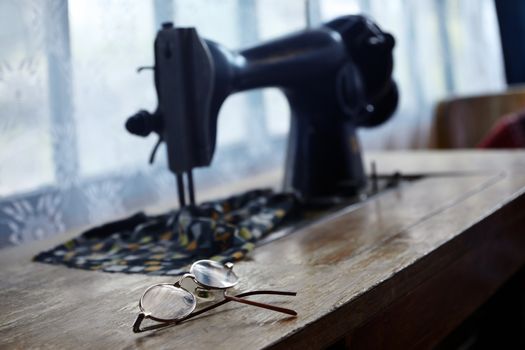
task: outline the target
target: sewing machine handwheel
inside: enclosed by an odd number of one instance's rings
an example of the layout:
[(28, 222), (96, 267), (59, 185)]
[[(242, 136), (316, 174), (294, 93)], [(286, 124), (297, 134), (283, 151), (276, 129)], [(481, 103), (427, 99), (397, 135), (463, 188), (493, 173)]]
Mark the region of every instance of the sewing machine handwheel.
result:
[(387, 121), (393, 114), (398, 104), (399, 96), (397, 86), (393, 81), (382, 96), (376, 99), (366, 107), (366, 112), (356, 117), (355, 122), (358, 126), (367, 127), (373, 127), (381, 124)]
[(388, 82), (383, 89), (384, 92), (370, 100), (367, 100), (361, 74), (355, 66), (351, 64), (347, 64), (340, 70), (337, 82), (337, 90), (339, 106), (347, 118), (349, 118), (354, 122), (356, 126), (371, 127), (379, 125), (388, 120), (392, 115), (396, 108), (398, 101), (398, 92), (396, 84), (392, 81)]

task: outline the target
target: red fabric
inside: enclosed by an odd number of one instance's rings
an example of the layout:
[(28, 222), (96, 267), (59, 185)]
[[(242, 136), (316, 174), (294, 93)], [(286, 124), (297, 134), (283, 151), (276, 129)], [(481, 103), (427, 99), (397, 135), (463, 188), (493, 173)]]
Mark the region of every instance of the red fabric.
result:
[(477, 146), (481, 148), (525, 148), (525, 110), (520, 112), (511, 114), (503, 117), (497, 121), (488, 134)]

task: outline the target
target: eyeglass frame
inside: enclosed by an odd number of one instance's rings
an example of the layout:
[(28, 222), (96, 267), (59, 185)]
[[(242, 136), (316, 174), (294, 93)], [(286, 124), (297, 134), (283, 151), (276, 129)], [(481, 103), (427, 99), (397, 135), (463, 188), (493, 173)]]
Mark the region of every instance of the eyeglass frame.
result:
[[(226, 291), (237, 284), (237, 282), (231, 286), (223, 288), (216, 287), (207, 285), (201, 282), (191, 273), (185, 273), (176, 283), (158, 283), (148, 287), (139, 300), (139, 307), (140, 311), (132, 327), (134, 333), (142, 332), (180, 323), (227, 303), (231, 301), (237, 301), (237, 302), (287, 314), (293, 317), (298, 316), (295, 310), (279, 307), (273, 305), (242, 299), (249, 296), (265, 294), (266, 295), (274, 295), (297, 296), (296, 292), (264, 290), (244, 292), (236, 295), (227, 295)], [(148, 291), (157, 286), (171, 286), (175, 288), (179, 288), (191, 295), (194, 302), (190, 312), (186, 315), (178, 319), (164, 319), (153, 316), (147, 313), (143, 306), (143, 300)], [(181, 283), (186, 278), (191, 278), (198, 288), (206, 290), (222, 290), (223, 300), (220, 301), (196, 311), (197, 303), (197, 297), (191, 292), (182, 286)], [(145, 319), (151, 319), (161, 323), (161, 324), (140, 328), (141, 323)], [(229, 262), (224, 264), (224, 267), (231, 270), (233, 267), (233, 263)], [(200, 260), (191, 265), (193, 266), (198, 263), (207, 260)]]

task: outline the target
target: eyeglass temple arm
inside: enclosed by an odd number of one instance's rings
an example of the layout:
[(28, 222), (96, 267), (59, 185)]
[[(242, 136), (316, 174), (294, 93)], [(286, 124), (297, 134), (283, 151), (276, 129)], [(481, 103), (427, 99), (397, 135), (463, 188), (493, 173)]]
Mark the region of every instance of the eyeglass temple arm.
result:
[(298, 294), (295, 292), (278, 291), (266, 290), (260, 290), (258, 291), (251, 291), (242, 293), (232, 296), (224, 295), (225, 299), (221, 301), (196, 311), (189, 315), (177, 321), (172, 321), (178, 323), (189, 319), (202, 314), (215, 308), (225, 304), (230, 301), (236, 301), (247, 304), (261, 307), (295, 316), (297, 315), (297, 312), (293, 310), (284, 308), (276, 307), (272, 305), (260, 303), (255, 303), (258, 305), (254, 305), (252, 301), (241, 299), (248, 296), (257, 295), (262, 295), (266, 294), (275, 295), (296, 296)]
[[(275, 291), (263, 290), (258, 291), (253, 291), (241, 293), (234, 296), (237, 298), (241, 298), (254, 295), (260, 295), (265, 294), (278, 295), (295, 296), (298, 294), (295, 292)], [(211, 310), (222, 305), (234, 300), (225, 295), (225, 299), (221, 301), (199, 310), (191, 314), (180, 320), (175, 322), (181, 322), (199, 315)], [(296, 316), (297, 314), (294, 310), (288, 310), (294, 312)], [(273, 307), (273, 305), (263, 304), (268, 306)], [(246, 301), (241, 299), (241, 302)]]
[(262, 303), (249, 300), (245, 300), (245, 299), (233, 296), (225, 296), (226, 299), (249, 305), (250, 305), (263, 308), (270, 310), (287, 314), (293, 316), (297, 316), (297, 312), (293, 310)]
[(150, 327), (147, 327), (141, 330), (140, 327), (141, 324), (145, 317), (145, 314), (142, 312), (140, 312), (137, 317), (132, 327), (134, 333), (138, 333), (143, 331), (150, 330)]
[(246, 304), (260, 307), (294, 316), (298, 315), (296, 311), (267, 304), (255, 302), (243, 299), (245, 297), (255, 295), (262, 295), (267, 294), (274, 295), (297, 296), (296, 292), (277, 291), (265, 290), (258, 291), (253, 291), (241, 293), (235, 296), (224, 295), (225, 299), (221, 301), (199, 310), (181, 319), (172, 321), (164, 322), (160, 324), (146, 327), (140, 330), (140, 326), (146, 315), (141, 312), (137, 317), (133, 325), (133, 332), (137, 333), (156, 329), (165, 327), (173, 324), (177, 324), (204, 313), (227, 303), (230, 301), (235, 301)]

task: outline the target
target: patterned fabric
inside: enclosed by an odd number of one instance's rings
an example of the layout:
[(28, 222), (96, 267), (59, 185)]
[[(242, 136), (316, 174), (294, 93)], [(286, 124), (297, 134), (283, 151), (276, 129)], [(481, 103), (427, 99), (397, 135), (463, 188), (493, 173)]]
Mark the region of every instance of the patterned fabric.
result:
[(206, 203), (158, 216), (147, 216), (141, 212), (123, 220), (114, 222), (89, 230), (78, 237), (58, 246), (51, 250), (38, 254), (33, 260), (53, 264), (62, 264), (70, 267), (109, 272), (136, 273), (152, 275), (178, 275), (184, 273), (186, 266), (196, 260), (206, 258), (222, 262), (241, 260), (246, 254), (254, 249), (256, 241), (270, 232), (286, 218), (297, 206), (296, 197), (292, 194), (276, 194), (269, 190), (256, 190), (222, 200)]

